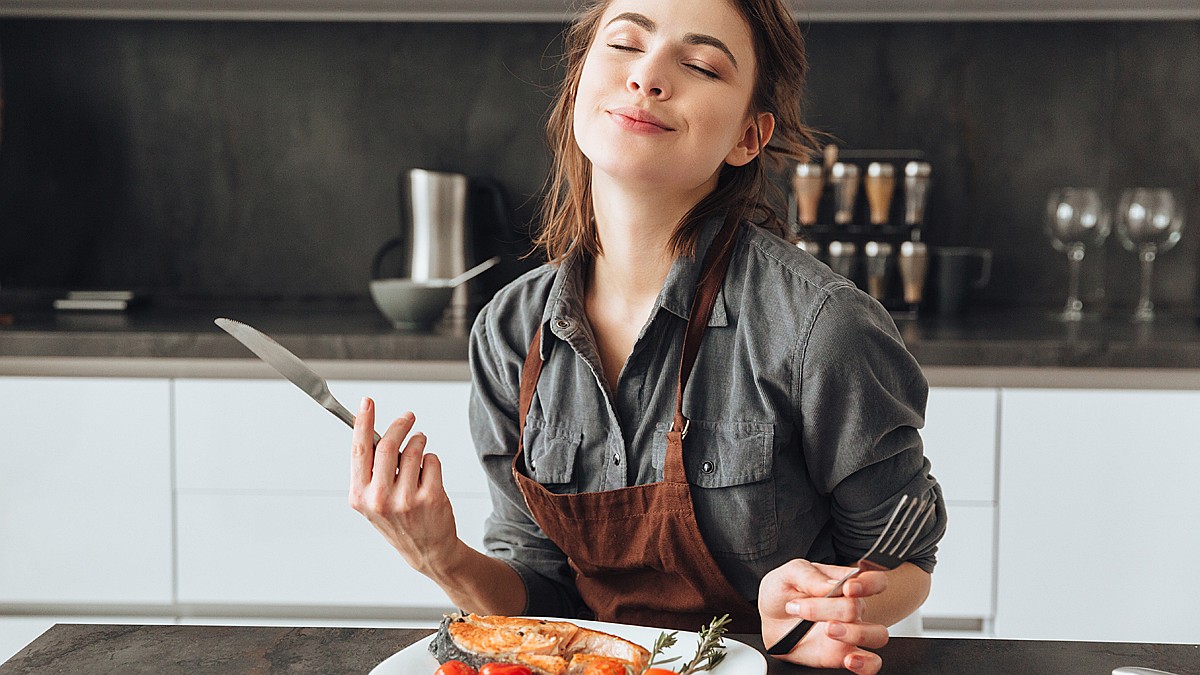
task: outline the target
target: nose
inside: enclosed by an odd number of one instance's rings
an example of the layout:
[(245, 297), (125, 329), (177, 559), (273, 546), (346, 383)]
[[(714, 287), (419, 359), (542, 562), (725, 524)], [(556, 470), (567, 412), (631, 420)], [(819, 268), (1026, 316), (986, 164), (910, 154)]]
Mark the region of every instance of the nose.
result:
[(632, 68), (627, 79), (627, 87), (631, 92), (638, 93), (648, 98), (663, 100), (670, 98), (671, 94), (671, 88), (666, 68), (661, 55), (651, 52), (644, 55)]

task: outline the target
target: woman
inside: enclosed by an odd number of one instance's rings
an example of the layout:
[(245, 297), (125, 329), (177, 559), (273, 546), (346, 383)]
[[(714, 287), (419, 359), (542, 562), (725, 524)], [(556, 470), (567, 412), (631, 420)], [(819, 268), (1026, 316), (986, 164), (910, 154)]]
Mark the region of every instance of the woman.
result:
[(366, 398), (355, 431), (351, 501), (414, 567), (438, 583), (458, 607), (478, 613), (589, 617), (694, 630), (715, 616), (730, 612), (733, 632), (758, 631), (770, 645), (803, 617), (820, 623), (785, 659), (798, 663), (875, 674), (889, 625), (911, 613), (924, 600), (946, 514), (942, 507), (897, 570), (861, 574), (832, 599), (821, 597), (870, 546), (900, 495), (941, 497), (919, 444), (927, 384), (880, 305), (804, 253), (752, 223), (775, 224), (764, 204), (765, 157), (800, 157), (813, 146), (797, 110), (805, 72), (802, 37), (780, 0), (607, 0), (587, 9), (567, 34), (567, 75), (549, 124), (556, 161), (539, 242), (551, 261), (502, 289), (477, 318), (471, 334), (472, 434), (492, 491), (494, 511), (488, 522), (485, 555), (459, 541), (437, 458), (405, 413), (372, 450), (373, 404)]

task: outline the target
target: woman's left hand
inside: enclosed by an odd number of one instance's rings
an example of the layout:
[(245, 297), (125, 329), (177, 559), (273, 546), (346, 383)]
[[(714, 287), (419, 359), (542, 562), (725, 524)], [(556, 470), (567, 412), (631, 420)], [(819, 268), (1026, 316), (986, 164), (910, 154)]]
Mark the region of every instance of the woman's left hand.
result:
[(882, 668), (882, 659), (876, 654), (865, 649), (883, 647), (889, 639), (886, 626), (863, 621), (865, 598), (882, 593), (887, 587), (888, 577), (882, 572), (864, 572), (843, 585), (841, 595), (829, 598), (823, 597), (835, 583), (854, 568), (821, 564), (795, 559), (766, 574), (760, 585), (758, 606), (762, 621), (762, 636), (766, 645), (774, 644), (804, 618), (817, 623), (792, 651), (779, 658), (792, 663), (821, 668), (842, 668), (865, 675), (875, 675)]

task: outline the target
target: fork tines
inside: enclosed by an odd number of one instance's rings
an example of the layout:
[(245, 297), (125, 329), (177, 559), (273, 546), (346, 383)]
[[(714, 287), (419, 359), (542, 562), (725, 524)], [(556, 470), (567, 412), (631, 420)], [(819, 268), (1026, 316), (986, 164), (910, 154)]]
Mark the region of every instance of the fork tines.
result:
[(862, 561), (887, 569), (892, 569), (898, 566), (922, 532), (923, 528), (933, 513), (934, 500), (922, 498), (910, 499), (907, 495), (903, 495), (875, 545)]

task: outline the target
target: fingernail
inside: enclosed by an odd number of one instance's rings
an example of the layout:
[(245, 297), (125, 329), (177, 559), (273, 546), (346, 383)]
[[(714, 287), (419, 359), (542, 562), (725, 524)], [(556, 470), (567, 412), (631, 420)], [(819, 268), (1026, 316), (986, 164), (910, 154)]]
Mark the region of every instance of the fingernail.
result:
[(786, 604), (785, 609), (789, 614), (798, 614), (800, 610), (800, 604), (797, 602), (790, 602)]
[(850, 668), (854, 669), (858, 669), (863, 667), (864, 663), (864, 659), (860, 656), (852, 656), (850, 659)]
[(415, 414), (410, 411), (403, 413), (402, 417), (406, 420), (410, 422), (415, 421)]
[(368, 410), (369, 404), (369, 399), (366, 397), (362, 397), (360, 404), (360, 412), (364, 413)]
[(838, 638), (843, 637), (847, 634), (847, 630), (845, 626), (839, 623), (829, 623), (827, 630), (827, 634), (831, 637)]
[(850, 595), (859, 595), (862, 590), (861, 584), (852, 582), (845, 585), (845, 594)]

